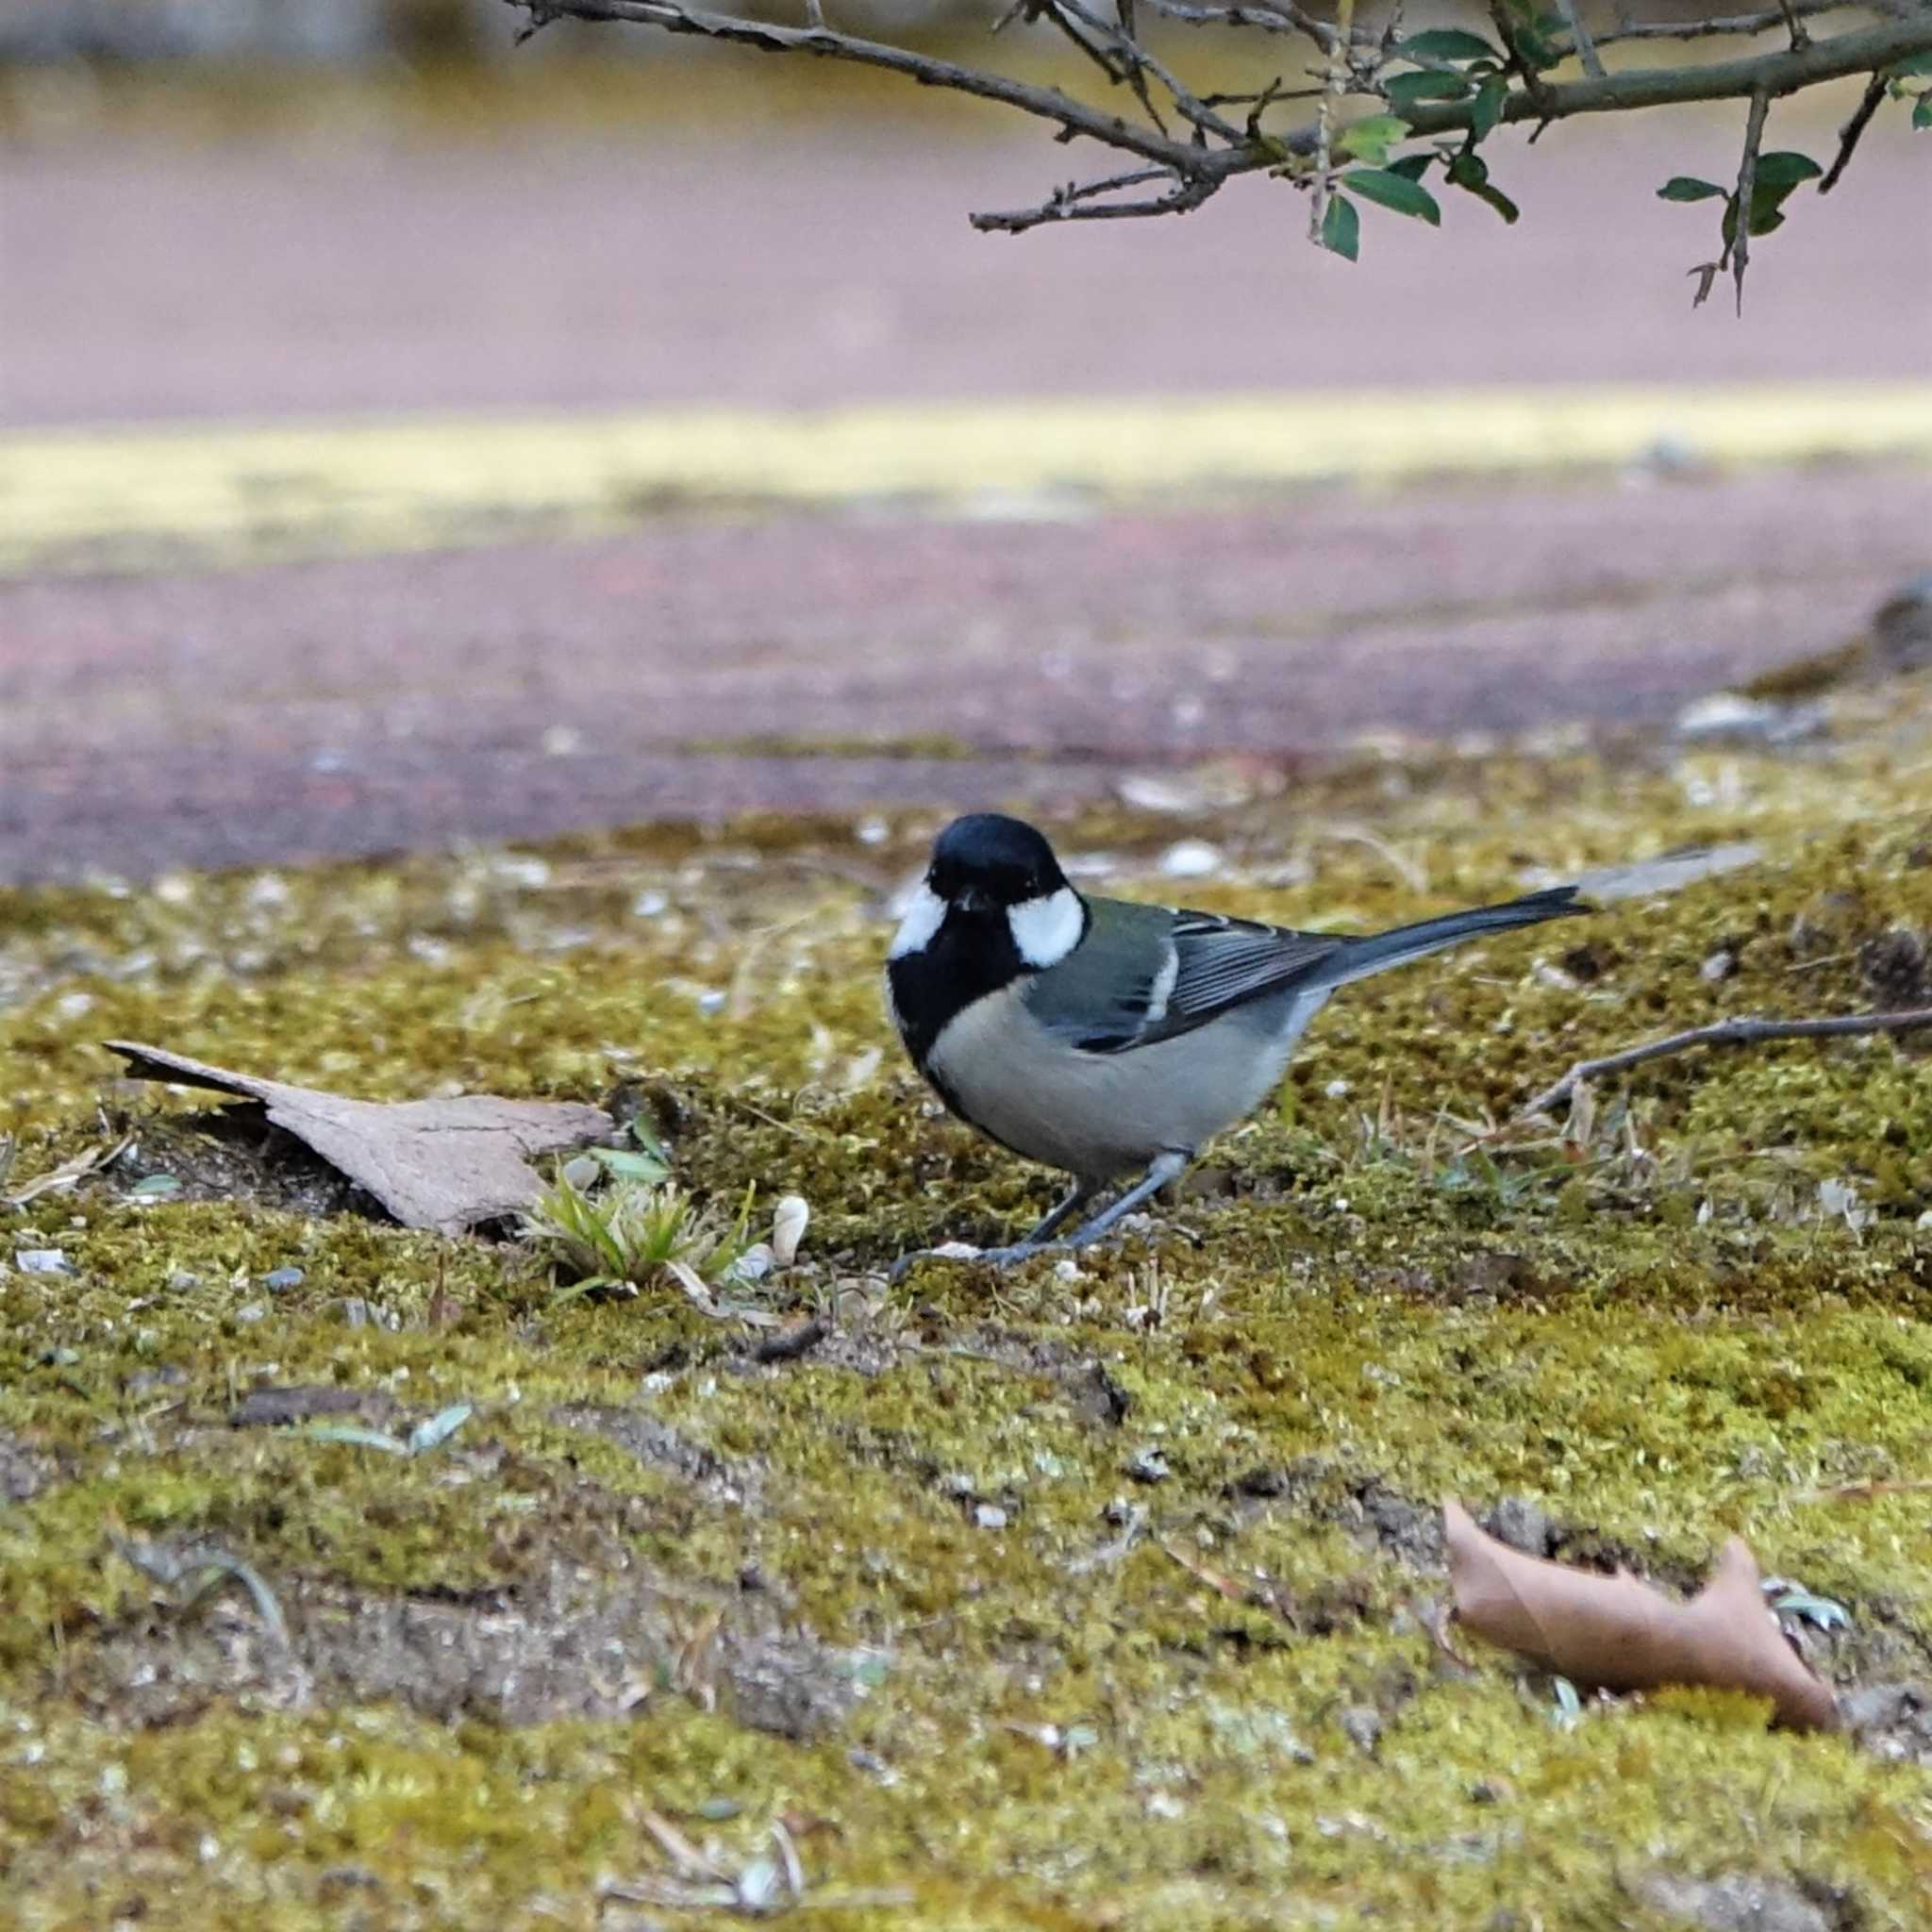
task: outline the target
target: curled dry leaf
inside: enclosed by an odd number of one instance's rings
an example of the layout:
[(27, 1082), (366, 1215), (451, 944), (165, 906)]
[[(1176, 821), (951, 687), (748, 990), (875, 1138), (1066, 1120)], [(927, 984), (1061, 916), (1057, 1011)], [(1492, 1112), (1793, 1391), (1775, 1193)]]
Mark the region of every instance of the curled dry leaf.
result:
[(158, 1047), (125, 1041), (108, 1041), (136, 1077), (197, 1087), (262, 1105), (268, 1118), (362, 1188), (406, 1225), (454, 1234), (479, 1223), (501, 1219), (534, 1204), (543, 1191), (543, 1180), (528, 1163), (533, 1157), (610, 1137), (615, 1126), (604, 1110), (584, 1104), (514, 1100), (480, 1095), (391, 1104), (363, 1101), (221, 1069)]
[(785, 1269), (793, 1263), (810, 1218), (809, 1206), (803, 1197), (794, 1193), (783, 1196), (777, 1203), (774, 1212), (771, 1246), (775, 1265)]
[(1623, 1570), (1611, 1577), (1525, 1556), (1484, 1533), (1458, 1503), (1450, 1499), (1442, 1506), (1451, 1579), (1458, 1617), (1475, 1633), (1581, 1684), (1622, 1691), (1688, 1684), (1739, 1690), (1772, 1700), (1781, 1723), (1799, 1728), (1835, 1728), (1840, 1721), (1833, 1693), (1792, 1651), (1763, 1604), (1757, 1562), (1740, 1539), (1728, 1541), (1707, 1586), (1688, 1603), (1675, 1602)]

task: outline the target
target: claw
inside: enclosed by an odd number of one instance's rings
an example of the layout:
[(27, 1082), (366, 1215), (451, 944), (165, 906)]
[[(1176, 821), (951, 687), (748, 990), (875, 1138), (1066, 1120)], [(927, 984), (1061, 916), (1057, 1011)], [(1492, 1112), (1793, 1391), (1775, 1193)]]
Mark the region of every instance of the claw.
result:
[(1056, 1250), (1068, 1248), (1071, 1244), (1065, 1241), (1025, 1241), (1008, 1246), (976, 1250), (968, 1249), (965, 1243), (948, 1243), (938, 1247), (913, 1251), (899, 1257), (888, 1271), (888, 1283), (896, 1285), (914, 1264), (924, 1260), (938, 1259), (971, 1265), (986, 1264), (998, 1268), (1015, 1264)]

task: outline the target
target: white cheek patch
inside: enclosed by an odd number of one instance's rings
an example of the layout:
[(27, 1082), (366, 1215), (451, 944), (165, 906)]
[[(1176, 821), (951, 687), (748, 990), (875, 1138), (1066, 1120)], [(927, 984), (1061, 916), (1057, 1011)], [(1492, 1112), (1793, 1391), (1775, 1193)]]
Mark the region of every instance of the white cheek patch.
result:
[(1016, 950), (1026, 966), (1041, 971), (1062, 962), (1081, 941), (1085, 927), (1085, 911), (1079, 897), (1071, 888), (1063, 887), (1053, 893), (1018, 903), (1008, 908), (1008, 917)]
[(922, 881), (913, 896), (895, 934), (889, 952), (889, 959), (896, 959), (924, 950), (938, 933), (947, 912), (946, 903)]

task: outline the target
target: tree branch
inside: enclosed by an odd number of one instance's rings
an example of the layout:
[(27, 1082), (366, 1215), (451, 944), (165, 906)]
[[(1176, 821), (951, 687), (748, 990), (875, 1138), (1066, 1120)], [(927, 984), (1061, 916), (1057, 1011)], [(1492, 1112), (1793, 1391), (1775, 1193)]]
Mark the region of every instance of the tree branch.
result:
[(1200, 149), (1092, 107), (1054, 87), (1038, 87), (994, 73), (841, 32), (813, 27), (794, 28), (712, 12), (678, 0), (507, 0), (539, 25), (562, 17), (595, 22), (625, 22), (745, 46), (767, 54), (798, 54), (850, 62), (897, 73), (922, 85), (939, 87), (1006, 106), (1058, 125), (1066, 136), (1088, 138), (1191, 173), (1200, 158)]
[[(1579, 0), (1557, 0), (1558, 8), (1569, 29), (1573, 48), (1586, 74), (1592, 77), (1603, 77), (1605, 71), (1596, 44), (1583, 18)], [(1787, 8), (1791, 0), (1786, 0)]]
[[(982, 232), (1021, 233), (1054, 222), (1127, 219), (1185, 212), (1200, 206), (1215, 192), (1214, 183), (1178, 178), (1167, 170), (1158, 168), (1133, 171), (1087, 185), (1067, 184), (1036, 207), (1020, 210), (975, 212), (970, 218), (973, 227)], [(1169, 193), (1158, 197), (1115, 202), (1099, 201), (1096, 197), (1156, 180), (1167, 180), (1174, 184)]]
[(1580, 1084), (1661, 1058), (1706, 1046), (1739, 1046), (1795, 1039), (1859, 1036), (1932, 1026), (1932, 1007), (1865, 1015), (1791, 1020), (1736, 1018), (1673, 1034), (1663, 1039), (1604, 1057), (1574, 1063), (1561, 1078), (1525, 1103), (1519, 1112), (1519, 1119), (1545, 1113), (1570, 1099)]
[(1741, 315), (1743, 286), (1748, 260), (1750, 230), (1757, 167), (1770, 103), (1769, 93), (1759, 91), (1752, 93), (1743, 142), (1728, 252), (1734, 279), (1737, 314)]
[(1884, 75), (1874, 73), (1857, 107), (1840, 130), (1839, 150), (1829, 169), (1819, 184), (1819, 193), (1828, 192), (1841, 177), (1863, 133), (1887, 94), (1887, 81)]
[[(1932, 6), (1921, 5), (1900, 19), (1816, 41), (1801, 51), (1784, 50), (1694, 66), (1632, 69), (1605, 77), (1545, 85), (1540, 104), (1518, 92), (1505, 105), (1501, 120), (1511, 123), (1544, 117), (1557, 121), (1579, 115), (1763, 95), (1772, 100), (1825, 81), (1888, 68), (1911, 56), (1932, 51)], [(1405, 114), (1416, 135), (1466, 131), (1473, 115), (1474, 102), (1424, 102)]]
[[(1145, 72), (1156, 75), (1194, 126), (1194, 140), (1183, 141), (1050, 88), (819, 26), (787, 27), (710, 11), (687, 0), (508, 0), (539, 26), (556, 18), (627, 22), (777, 54), (796, 54), (865, 65), (1015, 109), (1055, 125), (1060, 140), (1087, 139), (1136, 158), (1174, 180), (1172, 193), (1134, 202), (1099, 201), (1103, 189), (1057, 192), (1037, 209), (976, 217), (976, 226), (1013, 232), (1050, 222), (1186, 212), (1239, 175), (1279, 168), (1286, 156), (1314, 154), (1320, 136), (1315, 124), (1280, 135), (1233, 126), (1168, 76), (1129, 34), (1108, 25), (1108, 44), (1121, 58), (1130, 47)], [(1857, 75), (1874, 75), (1932, 50), (1932, 0), (1872, 0), (1885, 20), (1807, 43), (1706, 64), (1647, 67), (1558, 82), (1541, 76), (1511, 91), (1497, 118), (1503, 123), (1551, 123), (1577, 116), (1739, 98), (1769, 102), (1820, 83)], [(1385, 52), (1383, 37), (1357, 30), (1343, 35), (1302, 11), (1294, 0), (1153, 0), (1159, 10), (1182, 21), (1218, 21), (1305, 35), (1326, 52), (1341, 45)], [(1415, 138), (1465, 134), (1477, 109), (1473, 99), (1415, 102), (1403, 111)], [(1666, 32), (1688, 41), (1710, 33), (1757, 31), (1788, 19), (1783, 6), (1766, 13), (1670, 25)], [(1792, 17), (1825, 10), (1822, 0), (1789, 0)], [(1080, 0), (1062, 0), (1084, 25), (1098, 20)], [(1602, 42), (1652, 34), (1646, 26), (1602, 35)]]

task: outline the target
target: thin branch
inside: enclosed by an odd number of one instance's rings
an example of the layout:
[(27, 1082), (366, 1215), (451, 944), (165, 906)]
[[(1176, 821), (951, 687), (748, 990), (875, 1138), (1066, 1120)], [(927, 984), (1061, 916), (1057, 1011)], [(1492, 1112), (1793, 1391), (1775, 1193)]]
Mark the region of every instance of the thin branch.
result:
[(1660, 1040), (1600, 1058), (1575, 1062), (1562, 1077), (1530, 1100), (1519, 1111), (1519, 1120), (1545, 1113), (1570, 1099), (1580, 1084), (1656, 1059), (1706, 1046), (1741, 1046), (1786, 1040), (1864, 1036), (1882, 1032), (1896, 1033), (1932, 1025), (1932, 1007), (1873, 1014), (1794, 1020), (1736, 1018), (1676, 1033)]
[[(1018, 210), (975, 212), (969, 218), (973, 226), (981, 232), (1023, 233), (1032, 228), (1058, 222), (1130, 219), (1188, 212), (1208, 199), (1219, 185), (1209, 181), (1178, 177), (1166, 169), (1149, 169), (1131, 172), (1085, 186), (1066, 185), (1036, 207)], [(1094, 197), (1159, 178), (1174, 182), (1171, 192), (1158, 197), (1117, 202), (1099, 201)]]
[(1109, 82), (1128, 85), (1151, 122), (1163, 135), (1169, 131), (1150, 94), (1141, 63), (1136, 58), (1118, 59), (1107, 46), (1095, 44), (1076, 25), (1074, 16), (1083, 11), (1074, 6), (1062, 6), (1059, 0), (1021, 0), (1021, 16), (1030, 20), (1046, 19), (1077, 51), (1096, 64)]
[(1887, 79), (1883, 74), (1874, 74), (1857, 107), (1840, 130), (1839, 150), (1829, 169), (1819, 184), (1819, 193), (1828, 192), (1841, 177), (1862, 135), (1887, 93)]
[[(1219, 0), (1152, 0), (1156, 12), (1187, 25), (1222, 25), (1299, 35), (1311, 41), (1324, 52), (1331, 51), (1341, 39), (1337, 28), (1310, 14), (1291, 0), (1229, 0), (1229, 4), (1219, 4)], [(1381, 44), (1382, 34), (1369, 29), (1356, 29), (1348, 36), (1352, 45), (1374, 49)]]
[(1910, 14), (1913, 0), (1785, 0), (1787, 4), (1746, 14), (1675, 21), (1633, 22), (1623, 16), (1614, 29), (1594, 35), (1597, 47), (1635, 40), (1667, 40), (1686, 42), (1715, 36), (1760, 34), (1791, 22), (1828, 13), (1842, 13), (1853, 6), (1894, 19)]
[(1791, 0), (1780, 0), (1780, 10), (1789, 34), (1790, 47), (1794, 51), (1799, 51), (1810, 44), (1809, 33)]
[[(1140, 73), (1152, 73), (1171, 96), (1178, 112), (1198, 128), (1234, 143), (1242, 140), (1241, 131), (1216, 115), (1207, 103), (1193, 95), (1162, 61), (1123, 31), (1076, 0), (1042, 0), (1046, 4), (1075, 18), (1093, 32), (1104, 37), (1121, 61)], [(1155, 110), (1142, 93), (1143, 102), (1151, 115)]]
[(1331, 139), (1334, 108), (1345, 91), (1351, 73), (1347, 48), (1353, 28), (1355, 0), (1339, 0), (1336, 33), (1329, 48), (1316, 126), (1316, 143), (1309, 212), (1308, 240), (1320, 246), (1331, 192)]
[(1605, 70), (1594, 41), (1582, 16), (1581, 0), (1557, 0), (1558, 8), (1569, 29), (1574, 52), (1585, 72), (1593, 77), (1603, 77)]
[(916, 82), (991, 101), (1056, 124), (1070, 137), (1083, 137), (1158, 161), (1182, 172), (1193, 172), (1201, 150), (1075, 99), (1058, 88), (1033, 86), (998, 74), (833, 30), (789, 27), (709, 11), (680, 0), (508, 0), (541, 22), (565, 17), (592, 22), (625, 22), (744, 46), (765, 53), (794, 54), (841, 60), (897, 73)]
[[(1824, 81), (1887, 69), (1912, 56), (1932, 51), (1932, 6), (1920, 5), (1908, 17), (1816, 41), (1800, 53), (1785, 50), (1693, 66), (1633, 69), (1594, 79), (1545, 85), (1540, 103), (1522, 92), (1512, 93), (1499, 119), (1507, 123), (1543, 118), (1556, 121), (1581, 115), (1763, 95), (1774, 100)], [(1474, 113), (1474, 101), (1417, 103), (1404, 113), (1416, 136), (1466, 132)], [(1213, 159), (1224, 166), (1234, 158), (1218, 155)]]
[(1771, 97), (1761, 90), (1751, 96), (1734, 204), (1733, 231), (1727, 251), (1734, 279), (1737, 314), (1741, 315), (1743, 286), (1748, 262), (1752, 208), (1757, 161)]

